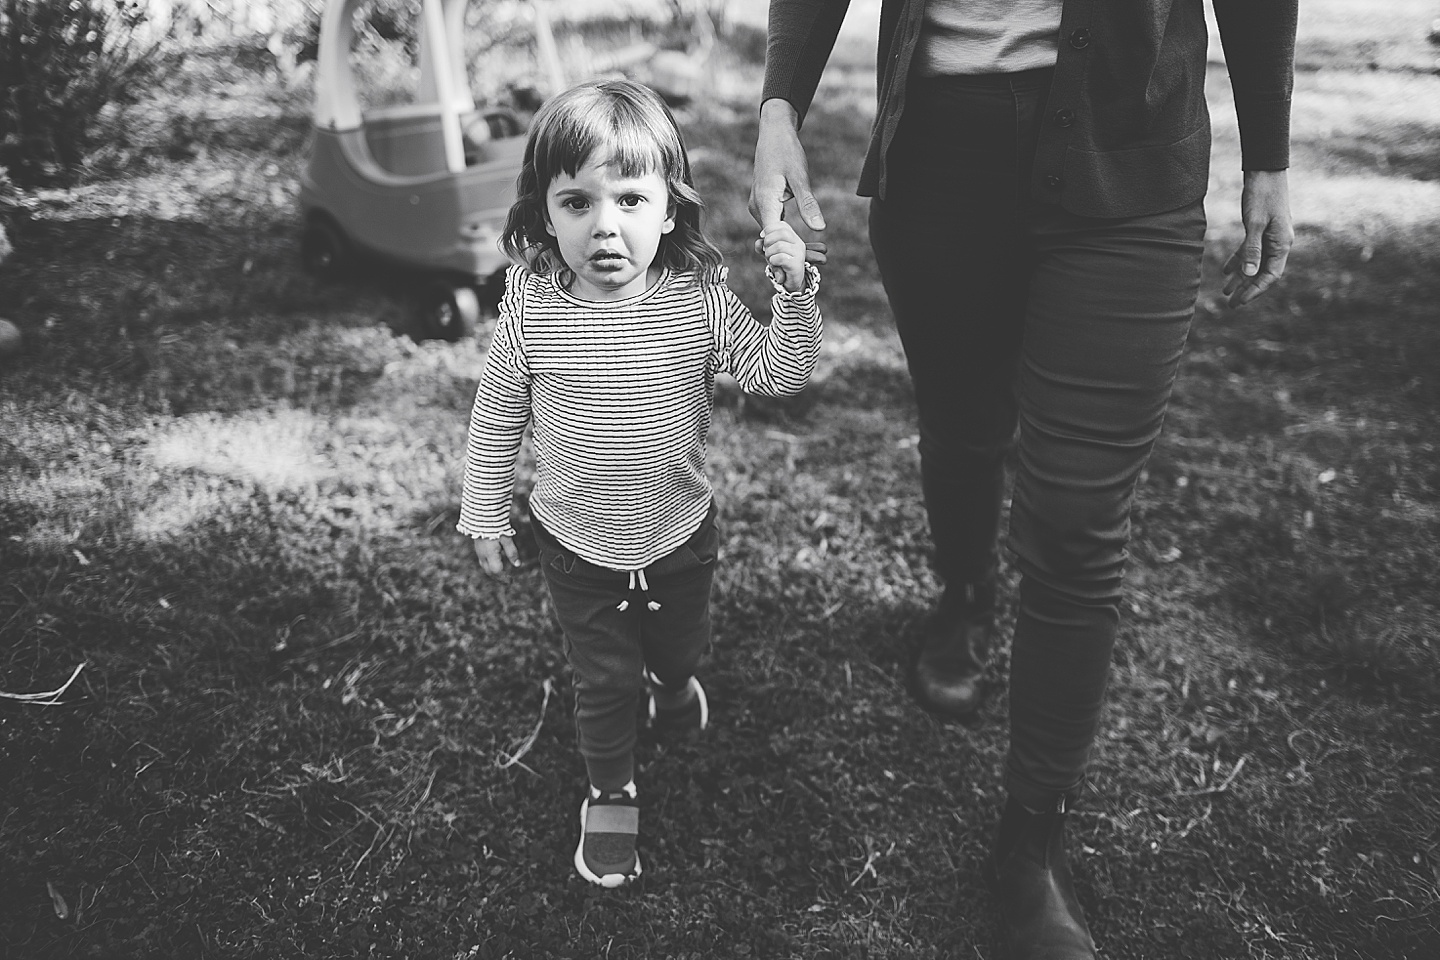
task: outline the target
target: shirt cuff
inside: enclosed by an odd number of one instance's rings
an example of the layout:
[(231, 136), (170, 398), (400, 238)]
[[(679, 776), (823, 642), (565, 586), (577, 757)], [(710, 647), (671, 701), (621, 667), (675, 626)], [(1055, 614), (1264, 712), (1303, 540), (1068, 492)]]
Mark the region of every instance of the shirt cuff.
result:
[(780, 282), (776, 280), (767, 266), (767, 274), (777, 294), (787, 298), (813, 297), (820, 283), (820, 274), (814, 264), (807, 262), (805, 266), (806, 282), (800, 291), (793, 292), (789, 290)]
[(510, 525), (499, 531), (482, 531), (476, 528), (463, 524), (457, 524), (456, 528), (458, 532), (475, 540), (497, 540), (503, 537), (514, 537), (517, 533)]

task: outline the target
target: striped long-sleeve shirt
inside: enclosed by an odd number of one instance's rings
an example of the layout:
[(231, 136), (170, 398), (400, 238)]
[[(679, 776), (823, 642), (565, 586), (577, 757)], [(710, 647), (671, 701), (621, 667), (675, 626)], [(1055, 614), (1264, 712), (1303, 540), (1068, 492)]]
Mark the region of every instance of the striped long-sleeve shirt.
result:
[(713, 280), (668, 271), (646, 292), (617, 302), (590, 302), (573, 297), (551, 278), (514, 265), (507, 273), (507, 287), (471, 415), (458, 531), (475, 538), (511, 537), (510, 511), (517, 457), (526, 423), (531, 423), (537, 478), (529, 499), (530, 509), (556, 538), (590, 562), (618, 570), (639, 570), (682, 545), (705, 518), (712, 494), (705, 458), (715, 375), (728, 372), (746, 392), (771, 396), (794, 395), (806, 385), (819, 353), (822, 326), (816, 299), (819, 275), (811, 266), (805, 291), (792, 294), (776, 286), (771, 324), (760, 324), (727, 285), (723, 268)]

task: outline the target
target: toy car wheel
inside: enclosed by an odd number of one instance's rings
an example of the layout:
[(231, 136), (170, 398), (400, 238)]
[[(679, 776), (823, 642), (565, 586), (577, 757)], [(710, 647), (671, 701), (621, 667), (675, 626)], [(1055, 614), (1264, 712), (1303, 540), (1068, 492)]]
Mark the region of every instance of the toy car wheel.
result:
[(312, 275), (324, 280), (340, 279), (349, 267), (351, 258), (347, 241), (336, 226), (322, 218), (313, 218), (307, 225), (301, 239), (301, 256), (304, 269)]
[(452, 342), (474, 335), (481, 310), (479, 299), (475, 291), (467, 286), (454, 286), (443, 283), (434, 283), (427, 287), (422, 298), (422, 328), (426, 336)]

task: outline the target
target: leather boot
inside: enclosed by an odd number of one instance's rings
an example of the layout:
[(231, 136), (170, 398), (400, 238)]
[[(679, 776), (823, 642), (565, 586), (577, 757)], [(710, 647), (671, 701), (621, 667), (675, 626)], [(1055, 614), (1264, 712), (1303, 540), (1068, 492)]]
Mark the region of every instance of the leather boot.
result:
[(1094, 960), (1096, 952), (1073, 887), (1064, 845), (1065, 801), (1061, 797), (1054, 810), (1035, 814), (1010, 797), (1003, 814), (992, 862), (992, 878), (999, 907), (1002, 956), (1010, 960)]
[(994, 584), (983, 583), (964, 587), (957, 598), (956, 591), (948, 590), (924, 628), (912, 667), (911, 682), (913, 694), (921, 705), (932, 712), (967, 720), (979, 710), (983, 696), (982, 676), (994, 633)]

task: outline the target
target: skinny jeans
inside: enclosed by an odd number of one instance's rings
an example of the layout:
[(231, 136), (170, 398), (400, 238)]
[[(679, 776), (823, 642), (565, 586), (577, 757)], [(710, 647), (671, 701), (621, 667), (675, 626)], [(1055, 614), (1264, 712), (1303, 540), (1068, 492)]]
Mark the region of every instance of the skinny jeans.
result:
[(574, 715), (579, 749), (592, 785), (603, 791), (619, 790), (633, 779), (639, 698), (644, 687), (644, 671), (648, 669), (665, 688), (683, 689), (711, 642), (710, 597), (720, 543), (714, 503), (705, 518), (685, 544), (645, 568), (645, 589), (639, 588), (630, 573), (600, 566), (582, 558), (555, 537), (531, 514), (542, 570), (564, 638), (565, 652), (572, 670), (575, 699)]
[(1014, 466), (1008, 540), (1020, 577), (1009, 692), (1010, 735), (1005, 788), (1032, 809), (1053, 808), (1058, 796), (1074, 799), (1080, 789), (1098, 729), (1117, 629), (1135, 484), (1160, 430), (1197, 298), (1206, 221), (1202, 202), (1151, 215), (1113, 219), (1083, 217), (1032, 197), (1030, 186), (1037, 135), (1043, 123), (1065, 121), (1044, 112), (1052, 70), (986, 76), (911, 77), (905, 110), (890, 151), (887, 196), (871, 200), (870, 229), (872, 245), (904, 349), (918, 407), (922, 486), (934, 548), (935, 567), (949, 600), (962, 593), (974, 607), (993, 606), (1007, 460)]

